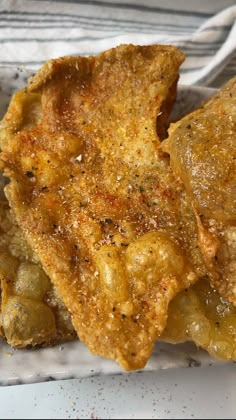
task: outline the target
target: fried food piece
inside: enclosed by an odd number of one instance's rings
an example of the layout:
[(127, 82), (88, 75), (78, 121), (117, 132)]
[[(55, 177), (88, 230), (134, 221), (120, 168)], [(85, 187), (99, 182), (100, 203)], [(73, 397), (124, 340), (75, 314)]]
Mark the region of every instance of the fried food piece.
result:
[[(174, 47), (164, 46), (141, 47), (129, 45), (116, 48), (95, 57), (67, 57), (50, 61), (31, 80), (27, 89), (16, 94), (3, 121), (1, 130), (2, 162), (10, 182), (5, 190), (16, 217), (17, 221), (72, 315), (73, 324), (80, 337), (95, 354), (116, 360), (125, 370), (143, 368), (153, 349), (154, 343), (165, 327), (169, 301), (181, 290), (189, 286), (205, 273), (205, 266), (197, 246), (197, 232), (195, 219), (181, 183), (176, 180), (169, 166), (168, 158), (159, 151), (159, 141), (156, 131), (163, 133), (163, 125), (170, 109), (170, 103), (174, 98), (179, 66), (183, 60), (183, 54)], [(26, 120), (24, 108), (25, 104), (32, 116)], [(40, 98), (41, 109), (37, 106)], [(32, 107), (27, 106), (32, 99)]]
[(214, 96), (201, 108), (186, 116), (177, 123), (172, 125), (169, 132), (169, 138), (163, 142), (162, 148), (170, 154), (171, 165), (177, 176), (181, 178), (194, 207), (198, 228), (199, 244), (206, 264), (208, 268), (212, 286), (216, 288), (220, 294), (236, 305), (236, 78), (232, 78), (221, 91)]
[(218, 292), (211, 287), (207, 278), (201, 280), (187, 290), (182, 292), (173, 299), (169, 306), (168, 319), (167, 326), (161, 338), (161, 340), (176, 344), (181, 342), (192, 341), (197, 345), (207, 350), (209, 354), (215, 358), (226, 360), (236, 360), (236, 307), (220, 296)]
[(76, 338), (76, 334), (73, 328), (68, 311), (65, 307), (42, 268), (36, 257), (23, 237), (22, 233), (18, 227), (14, 224), (7, 202), (0, 202), (0, 270), (1, 292), (1, 335), (5, 337), (8, 343), (14, 347), (23, 348), (27, 346), (45, 345), (54, 344), (59, 342), (71, 340)]

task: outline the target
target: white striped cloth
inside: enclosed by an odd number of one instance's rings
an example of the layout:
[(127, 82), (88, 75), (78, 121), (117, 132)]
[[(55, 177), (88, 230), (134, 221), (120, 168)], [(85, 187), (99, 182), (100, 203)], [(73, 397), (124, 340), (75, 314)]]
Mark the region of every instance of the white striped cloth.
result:
[(144, 45), (151, 44), (171, 44), (179, 46), (186, 53), (186, 60), (181, 69), (181, 83), (188, 84), (219, 86), (236, 74), (236, 7), (235, 0), (231, 1), (183, 0), (176, 1), (154, 0), (56, 0), (52, 1), (40, 0), (1, 0), (0, 5), (0, 65), (13, 66), (23, 66), (32, 69), (38, 69), (45, 60), (65, 55), (93, 55), (120, 44), (129, 43)]

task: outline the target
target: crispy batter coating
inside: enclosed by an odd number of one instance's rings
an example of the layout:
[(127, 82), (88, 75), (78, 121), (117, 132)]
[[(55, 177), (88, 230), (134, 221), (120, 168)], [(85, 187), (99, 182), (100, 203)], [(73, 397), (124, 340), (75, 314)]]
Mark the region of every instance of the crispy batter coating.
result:
[(195, 218), (181, 183), (173, 176), (168, 159), (159, 149), (158, 131), (163, 136), (163, 126), (174, 99), (179, 66), (183, 60), (183, 54), (174, 47), (166, 46), (141, 47), (129, 45), (110, 50), (96, 57), (66, 57), (48, 62), (30, 82), (27, 89), (16, 94), (2, 123), (1, 135), (2, 159), (5, 175), (11, 179), (5, 190), (16, 217), (17, 221), (72, 315), (72, 320), (81, 340), (85, 342), (93, 353), (116, 360), (124, 369), (138, 369), (144, 366), (153, 349), (154, 343), (165, 327), (169, 302), (179, 291), (195, 282), (199, 276), (205, 274), (205, 266), (197, 246), (197, 232)]
[(171, 343), (178, 343), (188, 341), (193, 341), (198, 346), (203, 348), (208, 351), (210, 355), (216, 358), (224, 360), (236, 360), (236, 307), (230, 303), (219, 295), (219, 293), (210, 286), (208, 277), (201, 280), (187, 290), (182, 292), (173, 299), (169, 306), (168, 317), (168, 322), (161, 339)]
[(212, 284), (219, 292), (236, 305), (236, 78), (232, 78), (221, 91), (214, 96), (202, 107), (171, 126), (169, 138), (162, 143), (163, 150), (169, 152), (171, 165), (173, 169), (183, 182), (195, 209), (195, 213), (198, 226), (199, 245), (208, 268)]
[(62, 302), (42, 268), (36, 257), (25, 240), (20, 230), (13, 221), (7, 202), (0, 202), (0, 270), (1, 292), (1, 331), (8, 343), (14, 347), (23, 348), (28, 346), (45, 345), (51, 345), (59, 342), (71, 340), (76, 338), (76, 334), (72, 326), (69, 313)]

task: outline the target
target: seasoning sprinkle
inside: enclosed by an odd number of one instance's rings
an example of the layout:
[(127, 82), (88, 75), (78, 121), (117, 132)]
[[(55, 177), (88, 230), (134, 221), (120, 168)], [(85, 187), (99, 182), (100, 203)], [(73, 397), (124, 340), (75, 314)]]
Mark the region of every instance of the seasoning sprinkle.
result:
[(33, 178), (34, 176), (33, 172), (32, 171), (28, 171), (27, 170), (26, 175), (28, 178)]

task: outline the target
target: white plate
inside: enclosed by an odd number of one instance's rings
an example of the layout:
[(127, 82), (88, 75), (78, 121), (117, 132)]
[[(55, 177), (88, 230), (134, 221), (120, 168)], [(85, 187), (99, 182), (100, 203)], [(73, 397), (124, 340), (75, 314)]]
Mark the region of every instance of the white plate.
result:
[[(123, 372), (115, 362), (107, 360), (91, 355), (85, 346), (81, 342), (66, 343), (62, 346), (58, 346), (51, 348), (32, 350), (13, 350), (4, 342), (0, 340), (0, 385), (8, 385), (24, 383), (46, 381), (58, 379), (79, 378), (103, 374), (122, 374)], [(211, 359), (207, 353), (196, 349), (196, 347), (190, 344), (178, 345), (171, 345), (160, 343), (156, 345), (152, 356), (146, 366), (145, 371), (155, 371), (161, 369), (183, 367), (203, 366), (220, 363)], [(28, 77), (33, 73), (29, 70), (17, 68), (0, 67), (0, 118), (4, 115), (11, 96), (14, 91), (21, 88), (26, 85)], [(190, 111), (203, 100), (215, 91), (207, 88), (180, 86), (177, 101), (172, 116), (174, 119)]]

